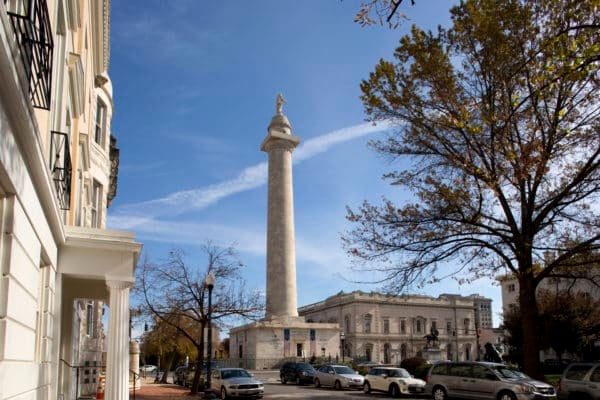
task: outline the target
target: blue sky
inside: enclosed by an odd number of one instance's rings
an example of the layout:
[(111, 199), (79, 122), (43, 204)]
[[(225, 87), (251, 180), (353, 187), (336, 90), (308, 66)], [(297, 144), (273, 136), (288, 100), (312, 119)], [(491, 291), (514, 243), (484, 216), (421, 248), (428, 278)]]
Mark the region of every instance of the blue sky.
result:
[[(302, 144), (293, 154), (298, 300), (299, 306), (319, 301), (342, 290), (374, 290), (378, 287), (350, 282), (370, 280), (369, 275), (353, 273), (340, 241), (341, 233), (351, 228), (345, 217), (345, 206), (356, 207), (365, 199), (377, 203), (384, 195), (401, 203), (410, 197), (403, 189), (382, 181), (381, 174), (397, 167), (368, 149), (366, 142), (383, 134), (382, 128), (365, 123), (359, 87), (380, 58), (391, 59), (399, 39), (414, 23), (429, 30), (449, 23), (450, 0), (420, 1), (413, 7), (406, 0), (400, 8), (410, 19), (395, 31), (381, 26), (362, 28), (352, 21), (360, 1), (325, 0), (215, 1), (179, 0), (112, 1), (110, 75), (113, 81), (115, 110), (111, 126), (121, 148), (118, 193), (108, 213), (108, 228), (132, 230), (144, 245), (144, 254), (156, 261), (164, 259), (170, 249), (184, 249), (191, 264), (205, 265), (199, 246), (208, 239), (223, 246), (235, 243), (245, 266), (243, 272), (249, 288), (265, 291), (266, 201), (266, 154), (258, 150), (275, 109), (275, 96), (281, 92), (288, 102), (283, 108)], [(451, 279), (439, 284), (412, 291), (437, 297), (440, 293), (480, 294), (493, 298), (495, 326), (501, 307), (500, 289), (488, 280), (461, 286)]]

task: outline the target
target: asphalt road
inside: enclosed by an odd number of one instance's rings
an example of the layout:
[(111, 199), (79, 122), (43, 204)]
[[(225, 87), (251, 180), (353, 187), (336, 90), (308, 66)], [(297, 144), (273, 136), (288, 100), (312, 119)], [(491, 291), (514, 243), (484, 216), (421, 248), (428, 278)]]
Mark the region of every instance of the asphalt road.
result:
[[(265, 400), (292, 399), (321, 399), (340, 400), (345, 399), (349, 400), (354, 399), (392, 399), (389, 395), (382, 393), (365, 394), (361, 391), (357, 390), (337, 390), (326, 388), (317, 388), (311, 385), (303, 385), (283, 384), (279, 383), (265, 383)], [(402, 399), (409, 400), (422, 400), (428, 398), (427, 396), (414, 397), (402, 396)]]

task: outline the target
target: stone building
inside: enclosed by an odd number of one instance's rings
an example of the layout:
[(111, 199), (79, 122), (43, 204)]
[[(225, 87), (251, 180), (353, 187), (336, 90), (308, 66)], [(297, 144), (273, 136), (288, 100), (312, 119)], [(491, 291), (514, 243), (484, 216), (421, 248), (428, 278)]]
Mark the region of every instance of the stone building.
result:
[[(112, 83), (107, 73), (109, 62), (109, 0), (2, 0), (0, 4), (0, 376), (0, 399), (74, 399), (97, 392), (100, 374), (106, 377), (105, 399), (122, 400), (129, 398), (129, 292), (141, 247), (132, 233), (106, 229), (106, 211), (116, 193), (119, 152), (111, 127), (113, 108)], [(102, 316), (105, 303), (108, 307), (107, 334), (103, 337)]]
[(340, 293), (320, 302), (300, 307), (298, 311), (308, 321), (317, 322), (340, 323), (343, 334), (343, 356), (359, 360), (375, 361), (386, 364), (398, 364), (404, 359), (415, 356), (423, 356), (427, 343), (426, 337), (434, 328), (438, 333), (438, 345), (444, 359), (457, 360), (473, 360), (477, 358), (478, 339), (475, 321), (475, 302), (491, 303), (491, 300), (475, 295), (467, 297), (455, 295), (442, 295), (437, 298), (418, 295), (391, 296), (370, 292), (355, 291), (351, 293)]

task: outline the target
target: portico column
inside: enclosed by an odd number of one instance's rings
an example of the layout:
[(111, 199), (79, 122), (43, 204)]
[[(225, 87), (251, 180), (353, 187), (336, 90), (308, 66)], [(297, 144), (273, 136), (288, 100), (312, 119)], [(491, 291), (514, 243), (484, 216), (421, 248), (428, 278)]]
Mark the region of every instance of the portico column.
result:
[(110, 280), (106, 282), (109, 289), (109, 315), (107, 345), (107, 360), (106, 379), (105, 400), (127, 400), (129, 397), (129, 333), (128, 329), (129, 317), (129, 293), (132, 283), (125, 281)]

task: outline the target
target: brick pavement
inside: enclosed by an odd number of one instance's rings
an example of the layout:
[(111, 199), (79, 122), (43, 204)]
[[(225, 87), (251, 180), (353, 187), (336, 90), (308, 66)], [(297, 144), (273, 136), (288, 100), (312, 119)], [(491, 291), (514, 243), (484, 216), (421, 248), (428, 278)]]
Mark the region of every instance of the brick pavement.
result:
[[(148, 382), (143, 384), (141, 388), (135, 390), (135, 400), (184, 400), (188, 399), (193, 400), (202, 398), (202, 394), (195, 395), (191, 395), (189, 388), (185, 388), (174, 384), (157, 384)], [(130, 390), (130, 400), (134, 400), (134, 392)]]

